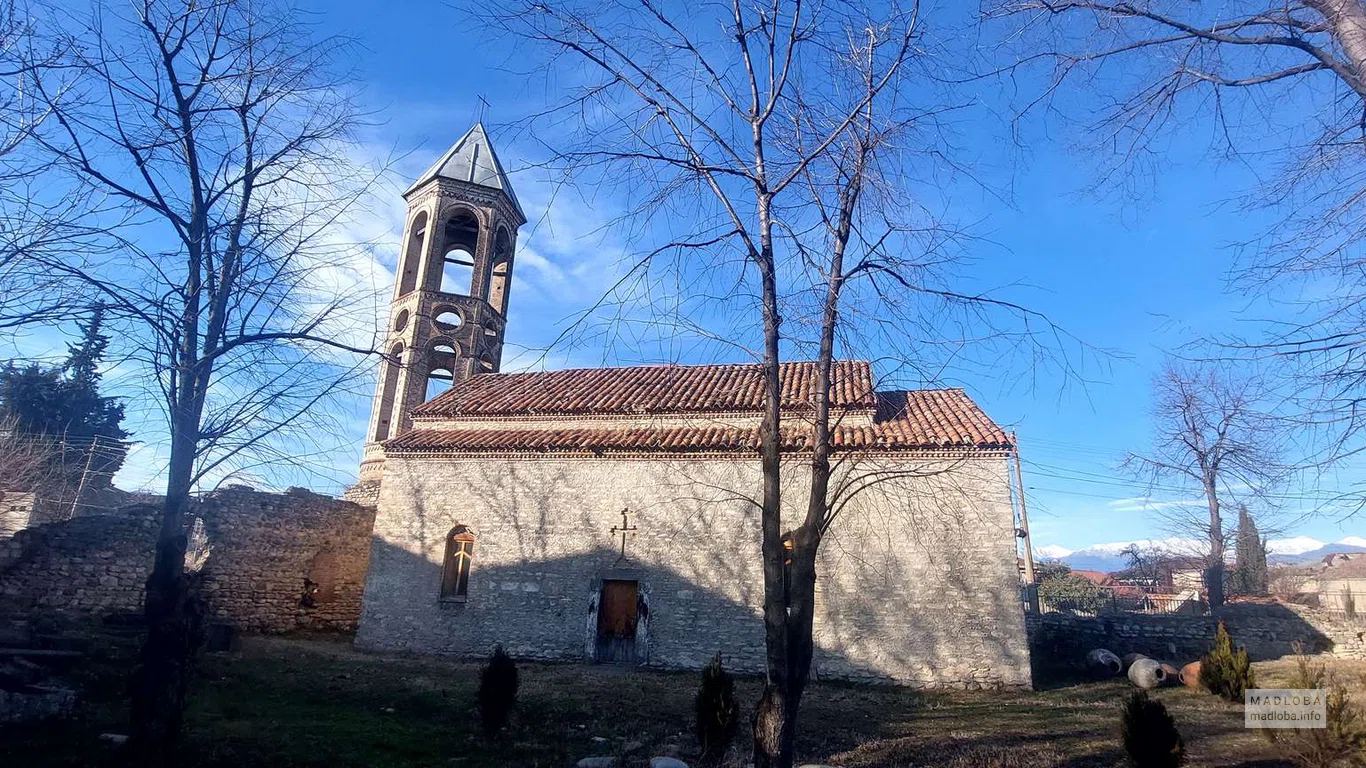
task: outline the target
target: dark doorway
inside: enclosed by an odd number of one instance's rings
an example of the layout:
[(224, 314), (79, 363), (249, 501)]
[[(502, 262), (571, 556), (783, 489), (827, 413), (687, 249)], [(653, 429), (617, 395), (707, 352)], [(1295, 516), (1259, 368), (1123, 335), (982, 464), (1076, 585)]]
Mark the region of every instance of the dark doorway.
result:
[(638, 582), (631, 580), (603, 580), (599, 604), (596, 645), (596, 661), (601, 662), (635, 663), (636, 659), (636, 638), (638, 618)]

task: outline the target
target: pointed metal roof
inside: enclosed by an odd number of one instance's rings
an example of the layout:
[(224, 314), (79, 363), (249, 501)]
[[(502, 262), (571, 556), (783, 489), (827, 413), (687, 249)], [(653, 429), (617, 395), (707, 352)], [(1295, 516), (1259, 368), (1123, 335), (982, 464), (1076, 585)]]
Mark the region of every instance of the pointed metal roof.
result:
[(404, 197), (437, 177), (461, 181), (503, 191), (521, 217), (527, 219), (481, 122), (476, 124), (448, 150), (440, 159), (417, 179), (405, 192)]

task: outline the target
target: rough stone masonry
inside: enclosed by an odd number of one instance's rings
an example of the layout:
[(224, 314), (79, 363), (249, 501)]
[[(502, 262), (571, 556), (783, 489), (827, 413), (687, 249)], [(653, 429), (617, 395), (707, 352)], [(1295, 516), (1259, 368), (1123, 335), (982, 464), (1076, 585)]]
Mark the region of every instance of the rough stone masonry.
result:
[[(302, 628), (348, 630), (356, 628), (368, 558), (373, 509), (294, 488), (283, 495), (231, 487), (198, 501), (189, 516), (191, 548), (205, 556), (203, 585), (211, 617), (246, 631), (281, 632)], [(100, 515), (83, 516), (33, 527), (0, 541), (0, 611), (11, 613), (49, 612), (94, 618), (141, 611), (145, 580), (151, 568), (160, 509), (153, 505), (135, 505)]]
[[(498, 642), (515, 656), (552, 660), (593, 660), (594, 612), (604, 579), (634, 580), (641, 592), (644, 664), (662, 668), (700, 668), (718, 650), (730, 668), (752, 673), (763, 670), (758, 511), (736, 491), (758, 492), (757, 462), (694, 458), (671, 460), (516, 458), (404, 458), (390, 454), (386, 460), (358, 646), (364, 648), (483, 656)], [(854, 500), (822, 546), (818, 578), (815, 677), (892, 681), (919, 687), (1028, 687), (1032, 681), (1014, 555), (1013, 522), (1002, 457), (896, 463), (918, 475)], [(446, 533), (456, 526), (470, 529), (476, 541), (467, 597), (462, 601), (440, 599)], [(792, 471), (786, 491), (790, 510), (805, 500), (800, 471)], [(632, 510), (623, 559), (620, 535), (612, 532), (622, 509)]]

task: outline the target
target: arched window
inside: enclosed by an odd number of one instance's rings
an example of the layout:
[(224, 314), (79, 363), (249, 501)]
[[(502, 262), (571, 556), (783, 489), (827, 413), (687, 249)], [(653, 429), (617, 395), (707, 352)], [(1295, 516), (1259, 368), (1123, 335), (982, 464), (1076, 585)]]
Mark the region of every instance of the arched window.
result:
[(466, 210), (459, 210), (448, 219), (443, 230), (441, 273), (439, 290), (444, 293), (469, 295), (473, 292), (474, 257), (478, 244), (479, 225), (477, 220), (472, 213)]
[(444, 600), (465, 601), (467, 596), (474, 546), (474, 537), (465, 526), (458, 525), (451, 530), (447, 537), (443, 565), (440, 597)]
[(512, 252), (511, 243), (507, 230), (500, 228), (495, 239), (493, 254), (493, 265), (490, 276), (488, 300), (490, 305), (501, 314), (506, 315)]
[(434, 368), (428, 373), (424, 402), (428, 401), (447, 391), (453, 384), (453, 370), (446, 368)]
[(428, 349), (427, 358), (428, 373), (424, 398), (424, 402), (430, 400), (450, 388), (453, 383), (453, 374), (456, 369), (459, 355), (458, 349), (453, 342), (441, 339), (432, 341)]
[(414, 219), (410, 228), (411, 232), (406, 249), (402, 257), (401, 272), (399, 283), (399, 296), (405, 295), (413, 290), (416, 286), (423, 247), (425, 241), (428, 217), (427, 212), (423, 210)]
[(399, 375), (401, 371), (401, 362), (404, 349), (402, 344), (398, 343), (391, 348), (389, 358), (383, 364), (383, 381), (377, 415), (378, 419), (376, 426), (374, 438), (375, 442), (386, 440), (390, 435), (395, 398)]
[(470, 295), (472, 287), (474, 260), (472, 254), (462, 248), (455, 248), (445, 254), (442, 273), (441, 292), (449, 294)]

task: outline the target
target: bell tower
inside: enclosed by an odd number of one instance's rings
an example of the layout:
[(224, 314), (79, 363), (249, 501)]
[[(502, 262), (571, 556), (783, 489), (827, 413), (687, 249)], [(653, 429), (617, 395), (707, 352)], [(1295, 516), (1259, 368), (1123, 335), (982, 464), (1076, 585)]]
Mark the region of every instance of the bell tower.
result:
[(448, 388), (454, 382), (483, 372), (497, 372), (500, 368), (517, 232), (527, 220), (481, 123), (475, 125), (406, 190), (407, 214), (380, 373), (356, 491), (379, 482), (383, 465), (382, 442), (410, 429), (412, 409)]

